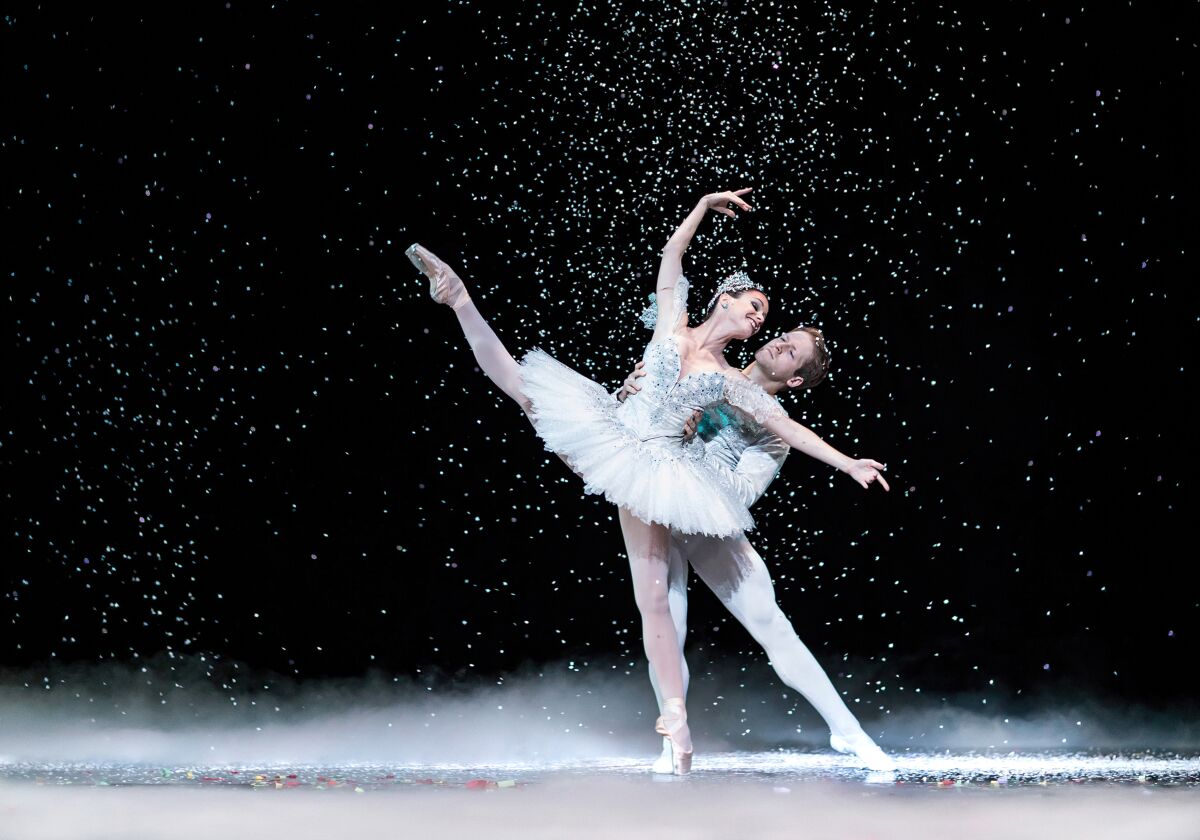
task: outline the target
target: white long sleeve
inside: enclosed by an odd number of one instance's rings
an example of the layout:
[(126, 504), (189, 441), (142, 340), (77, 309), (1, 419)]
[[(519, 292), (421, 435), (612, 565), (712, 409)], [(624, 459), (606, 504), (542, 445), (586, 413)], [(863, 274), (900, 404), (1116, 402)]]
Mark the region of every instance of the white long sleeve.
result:
[(764, 493), (779, 471), (790, 449), (781, 439), (760, 427), (739, 423), (732, 423), (722, 428), (706, 442), (706, 457), (711, 459), (727, 471), (737, 490), (740, 500), (748, 507), (752, 506)]

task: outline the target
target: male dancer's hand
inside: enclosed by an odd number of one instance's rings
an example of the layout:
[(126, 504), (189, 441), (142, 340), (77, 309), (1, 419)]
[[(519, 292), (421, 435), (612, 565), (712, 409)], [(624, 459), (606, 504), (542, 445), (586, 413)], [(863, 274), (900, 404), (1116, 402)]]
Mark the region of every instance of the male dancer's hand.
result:
[(871, 459), (859, 459), (851, 462), (845, 471), (863, 487), (868, 488), (873, 481), (878, 481), (885, 491), (889, 491), (890, 487), (879, 471), (886, 469), (884, 465)]
[(626, 379), (623, 385), (617, 392), (617, 400), (623, 403), (628, 396), (640, 392), (640, 385), (637, 384), (637, 379), (646, 375), (644, 368), (645, 364), (644, 360), (637, 362), (633, 370)]
[(689, 441), (696, 435), (698, 424), (703, 415), (703, 410), (697, 409), (685, 423), (683, 436), (685, 441)]

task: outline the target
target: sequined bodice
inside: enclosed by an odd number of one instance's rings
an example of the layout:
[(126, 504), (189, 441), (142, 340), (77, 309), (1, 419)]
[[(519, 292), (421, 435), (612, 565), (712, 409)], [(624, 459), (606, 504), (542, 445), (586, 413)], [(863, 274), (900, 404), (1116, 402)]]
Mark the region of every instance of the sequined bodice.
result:
[(726, 375), (719, 371), (704, 371), (691, 373), (680, 379), (682, 361), (675, 336), (671, 335), (648, 344), (645, 356), (646, 376), (640, 379), (641, 391), (627, 398), (618, 411), (618, 416), (644, 440), (659, 438), (682, 439), (684, 425), (695, 410), (707, 408), (724, 400)]

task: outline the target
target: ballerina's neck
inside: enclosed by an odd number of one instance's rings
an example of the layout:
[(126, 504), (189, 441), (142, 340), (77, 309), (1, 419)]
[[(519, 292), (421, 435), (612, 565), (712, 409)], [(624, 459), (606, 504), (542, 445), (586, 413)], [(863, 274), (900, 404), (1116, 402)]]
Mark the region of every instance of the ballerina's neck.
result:
[(679, 361), (679, 372), (675, 384), (679, 384), (690, 376), (715, 373), (724, 375), (726, 371), (734, 369), (726, 361), (720, 351), (713, 352), (710, 348), (698, 345), (691, 341), (679, 341), (678, 337), (673, 337), (676, 355)]
[(736, 336), (732, 329), (727, 325), (722, 326), (714, 319), (710, 319), (688, 330), (689, 341), (697, 348), (716, 355), (723, 355), (725, 348)]

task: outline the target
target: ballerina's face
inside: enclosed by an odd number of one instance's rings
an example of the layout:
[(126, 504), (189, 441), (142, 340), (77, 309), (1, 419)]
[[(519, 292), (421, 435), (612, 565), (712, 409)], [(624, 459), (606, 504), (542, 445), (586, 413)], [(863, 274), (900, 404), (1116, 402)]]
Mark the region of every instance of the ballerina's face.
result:
[(727, 310), (722, 309), (723, 316), (732, 327), (736, 338), (746, 339), (754, 335), (761, 329), (768, 311), (769, 305), (766, 295), (759, 290), (748, 290), (737, 296), (723, 295), (729, 305)]

